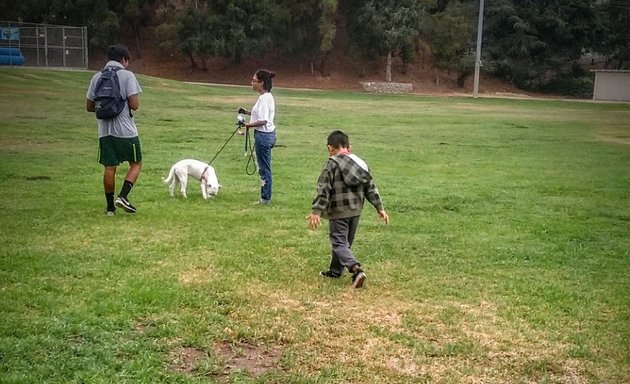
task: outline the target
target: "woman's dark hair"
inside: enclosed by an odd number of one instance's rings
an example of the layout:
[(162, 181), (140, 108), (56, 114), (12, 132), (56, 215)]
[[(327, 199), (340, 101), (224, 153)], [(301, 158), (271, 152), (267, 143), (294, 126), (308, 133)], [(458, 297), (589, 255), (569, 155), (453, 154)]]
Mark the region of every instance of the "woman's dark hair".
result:
[(348, 135), (347, 135), (343, 132), (339, 130), (335, 130), (329, 135), (327, 140), (327, 144), (335, 148), (349, 148), (350, 145)]
[(272, 81), (271, 79), (276, 76), (275, 72), (270, 71), (265, 69), (259, 69), (256, 73), (256, 78), (263, 83), (263, 89), (267, 91), (271, 91), (272, 87)]
[(130, 60), (130, 55), (129, 51), (126, 46), (118, 44), (114, 44), (116, 45), (111, 45), (107, 48), (106, 53), (108, 60), (112, 61), (122, 62), (123, 58), (124, 59)]

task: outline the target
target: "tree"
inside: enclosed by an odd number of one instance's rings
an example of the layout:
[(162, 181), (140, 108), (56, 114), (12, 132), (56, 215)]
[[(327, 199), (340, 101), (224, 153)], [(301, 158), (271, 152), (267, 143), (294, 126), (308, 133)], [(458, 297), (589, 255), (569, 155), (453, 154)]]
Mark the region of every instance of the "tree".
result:
[(190, 59), (192, 68), (198, 68), (195, 58), (196, 55), (202, 54), (200, 46), (200, 43), (203, 38), (203, 30), (207, 14), (193, 5), (190, 5), (177, 15), (176, 24), (176, 31), (179, 43), (179, 48), (182, 53)]
[(274, 25), (273, 21), (278, 13), (278, 3), (271, 0), (208, 0), (207, 4), (209, 13), (211, 17), (206, 36), (208, 47), (213, 55), (229, 59), (234, 63), (240, 63), (246, 53), (254, 55), (266, 52), (273, 46), (273, 31)]
[(0, 1), (0, 12), (6, 20), (21, 20), (26, 22), (78, 26), (86, 26), (88, 31), (88, 45), (90, 49), (101, 48), (115, 42), (115, 37), (119, 29), (119, 20), (115, 12), (110, 10), (107, 2), (95, 2), (87, 0), (29, 0), (13, 1), (9, 0), (7, 6), (5, 1)]
[(325, 66), (327, 57), (332, 50), (333, 44), (336, 34), (336, 29), (335, 16), (337, 11), (338, 1), (336, 0), (321, 0), (320, 6), (321, 12), (319, 27), (321, 60), (320, 63), (320, 71), (321, 75), (326, 75)]
[(351, 41), (355, 54), (365, 60), (371, 60), (377, 57), (387, 56), (385, 81), (391, 81), (391, 73), (392, 57), (402, 51), (406, 51), (405, 59), (410, 60), (409, 47), (415, 46), (415, 39), (419, 34), (421, 17), (423, 10), (422, 5), (412, 0), (371, 0), (356, 8), (350, 8), (349, 29)]
[(134, 43), (137, 57), (142, 58), (141, 36), (144, 28), (149, 24), (153, 17), (155, 0), (127, 0), (125, 1), (118, 1), (116, 5), (114, 5), (114, 9), (120, 17), (122, 24), (130, 30), (134, 38)]
[(457, 71), (457, 82), (460, 87), (464, 86), (466, 78), (474, 71), (474, 57), (473, 53), (474, 43), (474, 35), (476, 23), (476, 14), (474, 5), (470, 2), (464, 3), (456, 0), (444, 6), (443, 10), (432, 15), (430, 23), (423, 30), (423, 34), (430, 43), (437, 67)]
[(487, 16), (484, 20), (486, 25), (484, 35), (485, 61), (494, 74), (510, 81), (522, 89), (539, 89), (552, 81), (573, 74), (577, 66), (577, 61), (581, 56), (585, 48), (590, 46), (592, 31), (595, 27), (595, 15), (590, 0), (532, 0), (522, 1), (498, 0), (490, 3), (487, 9)]
[(276, 16), (276, 20), (273, 37), (274, 45), (281, 53), (290, 57), (306, 57), (311, 61), (319, 52), (320, 44), (319, 29), (320, 9), (319, 5), (321, 0), (308, 0), (304, 1), (284, 0), (279, 0)]
[(606, 63), (607, 68), (623, 69), (630, 68), (630, 27), (630, 3), (619, 0), (609, 0), (598, 2), (595, 7), (597, 22), (597, 28), (593, 36), (593, 41), (592, 50), (603, 55), (607, 58)]

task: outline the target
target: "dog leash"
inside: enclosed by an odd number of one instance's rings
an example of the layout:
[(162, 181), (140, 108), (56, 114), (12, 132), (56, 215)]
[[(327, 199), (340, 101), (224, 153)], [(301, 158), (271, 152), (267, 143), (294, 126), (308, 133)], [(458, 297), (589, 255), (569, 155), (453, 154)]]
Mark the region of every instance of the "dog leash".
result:
[(218, 156), (226, 146), (232, 138), (240, 128), (240, 127), (236, 126), (238, 127), (235, 129), (227, 140), (219, 150), (208, 164), (211, 165), (212, 163)]
[[(246, 165), (245, 170), (246, 174), (250, 175), (254, 175), (257, 169), (254, 159), (253, 154), (253, 150), (251, 142), (251, 138), (249, 128), (247, 128), (245, 135), (245, 156), (248, 156), (248, 161)], [(213, 162), (223, 150), (227, 145), (234, 135), (239, 131), (241, 127), (237, 123), (237, 126), (230, 136), (208, 164), (211, 165)], [(254, 169), (250, 173), (249, 171), (250, 163), (254, 165)]]
[[(254, 175), (257, 169), (256, 164), (254, 160), (253, 154), (254, 152), (252, 147), (251, 140), (250, 132), (249, 128), (246, 128), (245, 138), (244, 149), (245, 156), (248, 156), (248, 160), (245, 169), (246, 174), (249, 175)], [(250, 163), (254, 165), (254, 168), (250, 174), (249, 170), (249, 167)]]

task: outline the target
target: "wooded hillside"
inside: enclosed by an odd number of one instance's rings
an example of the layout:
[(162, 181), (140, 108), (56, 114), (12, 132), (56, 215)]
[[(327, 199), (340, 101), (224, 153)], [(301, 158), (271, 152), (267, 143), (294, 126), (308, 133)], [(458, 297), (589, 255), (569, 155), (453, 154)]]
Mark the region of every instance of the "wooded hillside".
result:
[[(231, 67), (275, 57), (277, 61), (300, 66), (299, 70), (328, 79), (343, 66), (343, 70), (351, 70), (359, 77), (382, 72), (382, 80), (391, 81), (420, 71), (418, 66), (430, 66), (429, 73), (452, 75), (459, 86), (465, 87), (474, 69), (479, 2), (475, 0), (308, 0), (297, 2), (290, 0), (145, 0), (112, 0), (104, 2), (81, 0), (24, 0), (18, 3), (0, 0), (0, 12), (12, 20), (88, 26), (92, 55), (100, 53), (110, 43), (127, 40), (137, 59), (143, 60), (145, 51), (152, 51), (173, 59), (185, 58), (190, 72), (210, 72), (218, 68), (209, 64), (224, 60)], [(618, 69), (630, 68), (630, 3), (626, 0), (495, 0), (485, 2), (482, 47), (482, 72), (526, 90), (579, 95), (592, 90), (592, 77), (587, 70), (595, 66)], [(598, 59), (590, 63), (579, 62), (586, 52)], [(438, 85), (441, 76), (432, 75)]]

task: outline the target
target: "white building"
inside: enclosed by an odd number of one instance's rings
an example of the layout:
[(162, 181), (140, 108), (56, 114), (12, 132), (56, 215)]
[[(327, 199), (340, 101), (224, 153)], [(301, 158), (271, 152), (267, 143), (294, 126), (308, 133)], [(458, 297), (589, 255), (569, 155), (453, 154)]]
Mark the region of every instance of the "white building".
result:
[(595, 80), (594, 85), (593, 100), (623, 101), (630, 102), (630, 70), (593, 70), (595, 73)]

